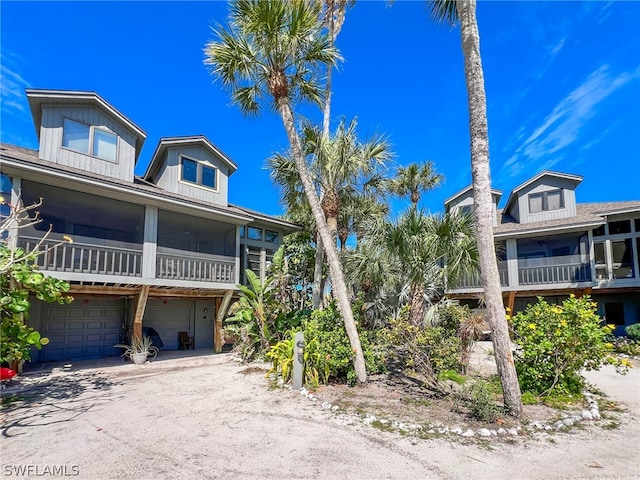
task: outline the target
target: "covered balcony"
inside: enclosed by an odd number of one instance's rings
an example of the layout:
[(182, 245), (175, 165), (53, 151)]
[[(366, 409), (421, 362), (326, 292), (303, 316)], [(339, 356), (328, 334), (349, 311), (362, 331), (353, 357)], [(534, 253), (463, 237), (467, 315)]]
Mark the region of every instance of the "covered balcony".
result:
[(588, 251), (588, 234), (559, 235), (548, 238), (538, 238), (517, 240), (517, 253), (518, 281), (519, 285), (524, 286), (554, 284), (572, 284), (592, 281), (592, 274)]

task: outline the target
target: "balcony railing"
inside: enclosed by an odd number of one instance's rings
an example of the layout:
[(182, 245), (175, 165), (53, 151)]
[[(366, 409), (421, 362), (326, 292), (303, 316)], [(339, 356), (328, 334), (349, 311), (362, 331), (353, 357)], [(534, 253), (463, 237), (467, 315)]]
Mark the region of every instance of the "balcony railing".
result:
[(43, 253), (36, 258), (36, 263), (41, 270), (93, 274), (127, 276), (141, 277), (142, 273), (142, 248), (135, 249), (105, 246), (75, 242), (61, 244), (59, 240), (47, 239), (43, 241), (39, 238), (20, 236), (18, 245), (28, 251), (36, 248)]
[(228, 283), (234, 284), (236, 282), (235, 277), (235, 259), (232, 257), (219, 257), (200, 254), (192, 252), (175, 253), (157, 252), (156, 277), (166, 279)]
[(592, 274), (590, 264), (583, 261), (580, 255), (569, 255), (567, 256), (561, 256), (518, 260), (519, 281), (520, 285), (560, 284), (565, 283), (588, 282), (592, 281)]
[[(457, 289), (468, 288), (478, 288), (482, 287), (482, 282), (481, 277), (478, 273), (478, 275), (468, 276), (464, 276), (460, 278), (455, 286), (451, 287)], [(506, 268), (499, 267), (499, 273), (501, 286), (508, 286), (508, 272)]]

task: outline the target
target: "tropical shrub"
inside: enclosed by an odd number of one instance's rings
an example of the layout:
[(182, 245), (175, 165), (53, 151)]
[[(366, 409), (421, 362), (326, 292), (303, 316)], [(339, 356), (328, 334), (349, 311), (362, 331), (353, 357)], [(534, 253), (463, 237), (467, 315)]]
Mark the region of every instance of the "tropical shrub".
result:
[[(42, 252), (39, 245), (32, 251), (27, 251), (21, 248), (10, 249), (6, 238), (11, 224), (19, 226), (22, 222), (38, 223), (38, 219), (29, 218), (28, 211), (36, 208), (39, 204), (23, 208), (15, 208), (10, 204), (10, 214), (2, 219), (0, 231), (0, 280), (0, 362), (11, 364), (21, 361), (31, 360), (31, 352), (33, 347), (40, 349), (50, 341), (23, 322), (28, 316), (30, 305), (29, 296), (33, 295), (39, 300), (46, 302), (69, 303), (73, 298), (64, 294), (69, 291), (69, 283), (39, 273), (35, 260)], [(71, 242), (70, 237), (65, 237), (64, 242)]]
[[(301, 329), (292, 329), (287, 338), (274, 345), (265, 356), (272, 361), (272, 368), (269, 373), (279, 373), (285, 382), (290, 380), (294, 353), (293, 339), (297, 331), (303, 331), (305, 340), (305, 350), (304, 357), (305, 365), (304, 376), (306, 385), (311, 388), (315, 388), (320, 384), (326, 384), (332, 381), (345, 381), (350, 384), (355, 384), (356, 376), (353, 364), (354, 353), (351, 347), (339, 311), (333, 301), (324, 309), (313, 311), (309, 316), (303, 319)], [(374, 335), (371, 331), (360, 330), (360, 337), (368, 373), (373, 374), (384, 371), (384, 356), (382, 351), (376, 347)]]
[(615, 359), (611, 355), (613, 344), (607, 341), (612, 328), (604, 325), (596, 312), (597, 304), (592, 302), (589, 296), (578, 298), (572, 295), (560, 305), (549, 304), (540, 297), (536, 304), (530, 305), (523, 311), (511, 318), (517, 347), (515, 359), (516, 368), (522, 390), (538, 395), (565, 394), (580, 394), (584, 386), (584, 379), (579, 373), (583, 370), (596, 370), (606, 363), (615, 364), (623, 374), (628, 361)]
[(408, 308), (404, 307), (395, 319), (390, 320), (386, 335), (388, 342), (404, 352), (404, 363), (405, 367), (427, 377), (438, 378), (441, 372), (452, 371), (464, 374), (474, 345), (482, 330), (482, 319), (469, 311), (468, 307), (451, 304), (434, 309), (438, 312), (432, 317), (428, 325), (416, 325), (408, 319)]
[(631, 340), (640, 341), (640, 323), (635, 323), (637, 324), (630, 325), (625, 328), (625, 331), (627, 335)]

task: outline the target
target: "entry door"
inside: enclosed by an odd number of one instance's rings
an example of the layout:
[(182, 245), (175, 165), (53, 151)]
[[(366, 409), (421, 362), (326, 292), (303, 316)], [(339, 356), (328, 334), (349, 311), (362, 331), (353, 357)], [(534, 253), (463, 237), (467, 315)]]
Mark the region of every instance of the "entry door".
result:
[(214, 345), (215, 301), (196, 301), (195, 314), (195, 345), (197, 349), (204, 348), (213, 349)]

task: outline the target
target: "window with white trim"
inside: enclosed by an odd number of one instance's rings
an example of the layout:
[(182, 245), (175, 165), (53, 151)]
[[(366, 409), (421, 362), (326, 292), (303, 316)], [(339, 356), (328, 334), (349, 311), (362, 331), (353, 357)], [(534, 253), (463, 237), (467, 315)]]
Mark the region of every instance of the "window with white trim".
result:
[(117, 152), (118, 136), (103, 129), (87, 125), (65, 118), (64, 117), (63, 126), (62, 146), (71, 150), (81, 153), (87, 154), (106, 160), (115, 162), (117, 159)]
[(549, 211), (564, 208), (564, 198), (562, 189), (558, 189), (534, 194), (529, 194), (528, 198), (529, 202), (529, 213), (538, 213), (544, 211)]
[(183, 156), (180, 157), (181, 171), (181, 180), (190, 183), (196, 184), (203, 187), (216, 190), (217, 188), (218, 169), (206, 163), (197, 161)]

